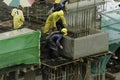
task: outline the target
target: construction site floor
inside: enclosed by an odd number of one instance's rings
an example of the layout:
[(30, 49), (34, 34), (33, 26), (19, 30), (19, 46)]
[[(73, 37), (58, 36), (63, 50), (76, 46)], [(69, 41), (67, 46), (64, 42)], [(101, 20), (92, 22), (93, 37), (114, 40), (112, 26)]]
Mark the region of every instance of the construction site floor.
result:
[[(54, 67), (57, 67), (64, 65), (77, 61), (78, 60), (66, 59), (66, 58), (62, 58), (61, 56), (60, 58), (53, 58), (53, 59), (44, 59), (44, 60), (42, 60), (42, 63), (43, 65), (50, 66), (54, 68)], [(61, 59), (60, 59), (61, 58)]]

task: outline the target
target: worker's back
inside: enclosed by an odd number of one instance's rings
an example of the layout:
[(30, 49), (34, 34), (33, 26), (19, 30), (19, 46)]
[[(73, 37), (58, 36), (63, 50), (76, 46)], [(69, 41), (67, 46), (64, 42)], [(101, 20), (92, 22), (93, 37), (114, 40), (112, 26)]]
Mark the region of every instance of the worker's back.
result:
[(60, 31), (55, 31), (53, 32), (48, 36), (46, 38), (47, 41), (56, 41), (58, 39), (56, 38), (62, 37), (62, 35)]
[(23, 26), (24, 21), (24, 16), (22, 11), (18, 9), (13, 9), (11, 14), (13, 17), (13, 19), (14, 23), (13, 21), (14, 27), (14, 29), (19, 29), (17, 28), (21, 27), (22, 24)]

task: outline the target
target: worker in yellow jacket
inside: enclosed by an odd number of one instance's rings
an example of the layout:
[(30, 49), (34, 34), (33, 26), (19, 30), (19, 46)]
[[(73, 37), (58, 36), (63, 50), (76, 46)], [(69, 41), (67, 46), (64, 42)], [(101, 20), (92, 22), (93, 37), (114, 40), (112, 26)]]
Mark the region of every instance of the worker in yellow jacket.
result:
[(14, 8), (12, 11), (11, 15), (13, 16), (13, 25), (14, 29), (18, 29), (19, 28), (23, 25), (24, 21), (24, 16), (22, 10)]
[(49, 30), (55, 29), (59, 29), (57, 28), (56, 27), (56, 22), (60, 19), (61, 19), (64, 26), (67, 26), (66, 20), (65, 19), (63, 10), (59, 10), (61, 11), (57, 11), (50, 14), (47, 19), (45, 25), (44, 29), (44, 33), (49, 33), (51, 31)]

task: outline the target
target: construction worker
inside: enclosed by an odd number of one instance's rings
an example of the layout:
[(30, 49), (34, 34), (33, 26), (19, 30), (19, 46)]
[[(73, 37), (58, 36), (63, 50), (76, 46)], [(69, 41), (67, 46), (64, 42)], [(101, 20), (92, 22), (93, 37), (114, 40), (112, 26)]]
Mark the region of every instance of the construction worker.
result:
[[(68, 13), (67, 6), (67, 1), (69, 0), (55, 0), (53, 12), (57, 11), (62, 10), (67, 13)], [(56, 23), (57, 29), (60, 30), (65, 27), (64, 24), (63, 24), (61, 19), (59, 19)]]
[(62, 47), (61, 42), (63, 35), (66, 36), (67, 34), (67, 30), (68, 29), (64, 28), (60, 31), (56, 31), (52, 32), (49, 36), (46, 37), (47, 45), (48, 49), (49, 47), (49, 52), (50, 54), (51, 52), (50, 57), (54, 58), (55, 57), (60, 57), (59, 49), (63, 49), (63, 45)]
[(53, 2), (53, 7), (49, 10), (48, 15), (49, 15), (53, 12), (62, 10), (62, 5), (60, 4), (60, 0), (55, 0), (54, 4)]
[(60, 4), (60, 0), (55, 0), (55, 3), (53, 5), (53, 9), (54, 7), (53, 12), (57, 11), (62, 10), (62, 5)]
[(51, 13), (57, 11), (62, 10), (67, 13), (68, 13), (67, 4), (68, 4), (68, 0), (55, 0), (55, 3), (53, 4), (53, 8), (51, 9), (49, 13)]
[(67, 26), (67, 25), (66, 21), (64, 17), (64, 13), (63, 10), (59, 10), (61, 11), (57, 11), (50, 14), (52, 15), (49, 15), (47, 19), (45, 24), (44, 31), (42, 32), (46, 33), (50, 33), (50, 30), (58, 29), (59, 31), (59, 27), (56, 27), (56, 23), (60, 18), (62, 20), (62, 24), (65, 26)]
[(62, 10), (68, 14), (68, 10), (67, 6), (68, 4), (68, 0), (61, 0), (60, 5), (61, 3), (62, 9)]
[(13, 16), (13, 28), (16, 29), (20, 28), (23, 24), (24, 22), (24, 18), (22, 10), (14, 8), (12, 11), (11, 15)]

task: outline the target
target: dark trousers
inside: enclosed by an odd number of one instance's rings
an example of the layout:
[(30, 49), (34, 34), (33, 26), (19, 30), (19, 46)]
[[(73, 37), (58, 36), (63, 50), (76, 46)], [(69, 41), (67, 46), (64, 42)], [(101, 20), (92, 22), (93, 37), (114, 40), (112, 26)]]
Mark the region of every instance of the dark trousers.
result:
[(62, 28), (64, 28), (64, 26), (61, 19), (60, 19), (56, 22), (57, 30), (60, 31), (61, 31)]
[(59, 53), (60, 55), (59, 50), (59, 48), (54, 41), (52, 41), (48, 43), (49, 51), (48, 49), (49, 53), (48, 53), (50, 58), (55, 58), (60, 57)]

